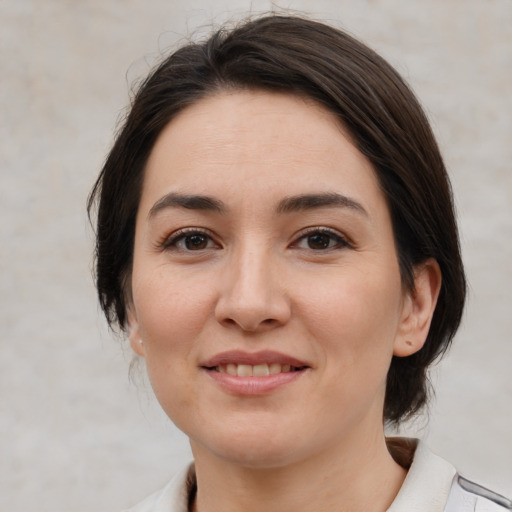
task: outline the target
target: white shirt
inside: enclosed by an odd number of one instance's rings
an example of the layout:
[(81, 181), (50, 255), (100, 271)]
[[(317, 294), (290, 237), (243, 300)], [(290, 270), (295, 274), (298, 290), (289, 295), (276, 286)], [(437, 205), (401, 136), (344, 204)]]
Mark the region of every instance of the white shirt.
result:
[[(434, 454), (420, 440), (417, 444), (412, 461), (405, 480), (398, 494), (387, 512), (503, 512), (507, 510), (512, 510), (512, 502), (474, 484), (465, 485), (462, 478), (462, 483), (466, 489), (459, 484), (459, 477), (455, 469), (451, 464)], [(169, 483), (165, 488), (151, 495), (133, 508), (125, 512), (188, 512), (189, 493), (195, 484), (195, 476), (192, 462), (180, 471)], [(501, 500), (502, 505), (496, 504), (494, 500)], [(484, 498), (486, 492), (491, 499)], [(414, 447), (410, 440), (406, 443)], [(466, 490), (473, 485), (471, 492)]]

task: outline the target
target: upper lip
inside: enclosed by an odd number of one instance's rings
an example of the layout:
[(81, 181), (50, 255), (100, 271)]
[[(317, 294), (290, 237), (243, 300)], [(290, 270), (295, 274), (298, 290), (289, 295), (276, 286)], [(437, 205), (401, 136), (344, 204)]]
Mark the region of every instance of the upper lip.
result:
[(274, 351), (269, 350), (254, 352), (248, 352), (240, 350), (232, 350), (220, 353), (207, 360), (200, 366), (210, 368), (230, 364), (234, 364), (238, 365), (243, 364), (247, 365), (270, 364), (275, 363), (283, 365), (289, 365), (295, 367), (309, 367), (307, 363), (289, 355)]

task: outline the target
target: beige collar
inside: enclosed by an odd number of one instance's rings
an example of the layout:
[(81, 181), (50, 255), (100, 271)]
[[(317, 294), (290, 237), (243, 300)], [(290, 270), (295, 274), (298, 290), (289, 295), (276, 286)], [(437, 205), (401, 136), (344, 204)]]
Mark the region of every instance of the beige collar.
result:
[(397, 462), (406, 467), (403, 461), (412, 460), (405, 480), (396, 498), (387, 512), (443, 512), (448, 498), (453, 478), (456, 473), (455, 468), (449, 463), (431, 452), (422, 441), (394, 438), (387, 441), (391, 453)]

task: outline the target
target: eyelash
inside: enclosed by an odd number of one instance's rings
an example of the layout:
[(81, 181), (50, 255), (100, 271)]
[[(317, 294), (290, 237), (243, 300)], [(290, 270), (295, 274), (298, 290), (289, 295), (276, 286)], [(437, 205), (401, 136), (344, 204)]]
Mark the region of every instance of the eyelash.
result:
[(200, 248), (195, 251), (186, 247), (179, 247), (178, 244), (182, 241), (186, 243), (186, 239), (196, 236), (205, 238), (208, 245), (211, 241), (217, 245), (209, 231), (198, 228), (185, 228), (180, 230), (165, 238), (158, 246), (165, 250), (175, 249), (187, 252), (199, 252), (207, 249), (211, 249), (211, 247)]
[[(310, 250), (319, 253), (338, 249), (349, 248), (353, 245), (342, 235), (337, 231), (324, 227), (311, 227), (301, 234), (299, 238), (289, 246), (298, 249)], [(186, 252), (200, 252), (205, 250), (212, 249), (212, 247), (201, 247), (195, 250), (187, 247), (179, 247), (180, 241), (186, 244), (187, 238), (191, 238), (195, 236), (202, 237), (207, 245), (213, 242), (219, 248), (217, 244), (208, 230), (197, 228), (185, 228), (173, 233), (157, 245), (164, 250), (178, 250)], [(306, 247), (298, 247), (302, 241), (306, 241), (313, 235), (320, 235), (330, 237), (328, 241), (328, 247), (314, 248), (310, 246)], [(330, 242), (334, 242), (333, 246)]]
[(297, 241), (292, 244), (292, 247), (297, 247), (301, 241), (307, 241), (309, 236), (318, 235), (322, 235), (330, 237), (329, 245), (333, 240), (335, 245), (316, 249), (311, 247), (303, 248), (306, 250), (311, 250), (317, 252), (324, 252), (332, 250), (348, 248), (352, 247), (352, 244), (347, 239), (347, 238), (337, 231), (326, 227), (311, 227), (301, 234)]

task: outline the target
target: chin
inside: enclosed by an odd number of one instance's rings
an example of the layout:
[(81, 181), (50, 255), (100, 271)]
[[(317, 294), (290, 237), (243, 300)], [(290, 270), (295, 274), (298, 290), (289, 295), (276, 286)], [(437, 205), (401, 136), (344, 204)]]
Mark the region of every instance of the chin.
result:
[(275, 450), (266, 446), (243, 446), (234, 448), (232, 447), (218, 454), (224, 461), (249, 469), (267, 469), (284, 467), (294, 463), (298, 457), (297, 452), (292, 449), (283, 450), (282, 446)]
[(295, 442), (288, 432), (279, 432), (274, 429), (238, 429), (234, 432), (227, 432), (199, 443), (191, 440), (191, 445), (195, 457), (200, 456), (200, 452), (207, 450), (217, 458), (229, 463), (248, 468), (255, 469), (277, 468), (291, 464), (301, 457), (300, 441)]

